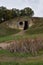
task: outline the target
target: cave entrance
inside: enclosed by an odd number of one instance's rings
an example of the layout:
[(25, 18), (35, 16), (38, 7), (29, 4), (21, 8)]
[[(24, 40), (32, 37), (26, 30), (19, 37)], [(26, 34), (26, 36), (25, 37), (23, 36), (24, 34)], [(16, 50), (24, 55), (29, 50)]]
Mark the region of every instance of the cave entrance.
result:
[(24, 30), (27, 30), (28, 28), (28, 21), (25, 21), (24, 24)]

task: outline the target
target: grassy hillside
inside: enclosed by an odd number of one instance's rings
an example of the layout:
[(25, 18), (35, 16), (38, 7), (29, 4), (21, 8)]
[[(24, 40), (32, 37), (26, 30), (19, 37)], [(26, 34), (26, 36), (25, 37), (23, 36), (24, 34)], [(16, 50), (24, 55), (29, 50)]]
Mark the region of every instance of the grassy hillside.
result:
[(32, 18), (34, 25), (33, 24), (32, 28), (43, 27), (43, 18), (41, 17), (34, 17)]
[[(28, 28), (28, 30), (25, 31), (23, 31), (20, 34), (15, 35), (16, 33), (20, 32), (20, 30), (19, 29), (12, 29), (12, 28), (10, 28), (6, 25), (7, 22), (5, 22), (0, 24), (0, 44), (1, 42), (6, 43), (5, 41), (9, 41), (7, 43), (9, 42), (10, 43), (12, 42), (12, 43), (15, 43), (15, 47), (17, 50), (18, 51), (18, 48), (19, 48), (19, 51), (21, 49), (21, 45), (22, 43), (25, 43), (23, 44), (22, 48), (28, 49), (29, 47), (28, 47), (28, 43), (30, 43), (32, 46), (31, 47), (33, 46), (34, 49), (33, 50), (35, 50), (35, 49), (37, 50), (40, 49), (40, 47), (42, 48), (41, 46), (38, 45), (38, 48), (36, 44), (40, 43), (40, 45), (41, 45), (41, 43), (43, 44), (43, 18), (32, 18), (34, 25), (31, 28)], [(0, 49), (0, 65), (43, 65), (43, 50), (39, 50), (38, 54), (36, 56), (34, 56), (31, 53), (18, 53), (17, 51), (16, 53), (12, 53), (7, 50), (3, 50), (3, 49), (2, 50)], [(15, 41), (20, 43), (16, 43), (12, 41)], [(34, 45), (34, 43), (37, 43), (35, 44), (35, 47), (33, 46)], [(11, 46), (11, 49), (14, 48)], [(19, 42), (20, 40), (21, 42)], [(27, 40), (29, 40), (27, 41)], [(27, 42), (27, 44), (26, 43)], [(35, 41), (34, 41), (35, 40)], [(23, 41), (24, 41), (24, 42)], [(32, 44), (33, 44), (33, 45)], [(14, 45), (13, 45), (14, 46)], [(42, 45), (43, 46), (43, 45)], [(20, 48), (19, 48), (20, 47)], [(28, 47), (28, 48), (27, 47)]]
[[(15, 40), (19, 39), (28, 38), (32, 38), (39, 37), (39, 36), (43, 38), (43, 18), (42, 18), (35, 17), (31, 18), (34, 24), (32, 27), (28, 28), (29, 29), (24, 32), (26, 33), (20, 33), (23, 35), (18, 35), (14, 36), (13, 34), (15, 34), (19, 32), (21, 31), (18, 29), (14, 29), (10, 28), (5, 24), (8, 22), (4, 22), (0, 24), (0, 42), (5, 41)], [(13, 19), (14, 21), (12, 22), (15, 22), (15, 19)], [(11, 22), (9, 21), (8, 21), (9, 23)], [(17, 17), (17, 19), (18, 19), (18, 18)]]
[(32, 20), (34, 24), (33, 26), (29, 28), (26, 32), (26, 34), (31, 34), (29, 35), (34, 34), (43, 34), (43, 18), (35, 17), (33, 17)]
[(18, 33), (19, 32), (21, 31), (18, 29), (14, 29), (10, 28), (5, 24), (8, 22), (4, 22), (0, 24), (0, 37), (6, 36)]

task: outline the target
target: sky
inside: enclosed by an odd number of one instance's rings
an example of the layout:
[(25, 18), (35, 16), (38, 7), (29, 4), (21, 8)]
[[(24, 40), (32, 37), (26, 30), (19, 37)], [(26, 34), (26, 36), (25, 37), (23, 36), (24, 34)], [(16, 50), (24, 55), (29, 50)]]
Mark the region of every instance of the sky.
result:
[(43, 17), (43, 0), (0, 0), (0, 6), (4, 6), (8, 8), (9, 9), (15, 8), (20, 9), (24, 9), (22, 8), (28, 7), (32, 8), (35, 14), (34, 15), (34, 16), (39, 17)]

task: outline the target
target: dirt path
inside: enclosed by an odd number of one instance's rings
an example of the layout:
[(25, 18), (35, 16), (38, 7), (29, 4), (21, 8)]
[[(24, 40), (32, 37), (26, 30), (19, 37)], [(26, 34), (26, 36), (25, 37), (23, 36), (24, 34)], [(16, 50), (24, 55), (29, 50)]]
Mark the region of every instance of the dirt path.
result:
[(22, 30), (22, 31), (16, 34), (13, 34), (13, 36), (19, 35), (23, 35), (27, 30)]
[[(10, 43), (10, 41), (5, 41), (7, 42), (0, 43), (0, 48), (6, 48), (6, 45), (7, 47)], [(11, 36), (22, 35), (24, 34), (26, 30), (24, 31), (22, 31), (16, 34), (14, 34)], [(8, 44), (8, 42), (9, 42), (9, 43)]]
[(3, 42), (5, 43), (0, 43), (0, 50), (2, 48), (3, 49), (7, 49), (5, 48), (11, 44), (9, 43), (7, 43)]

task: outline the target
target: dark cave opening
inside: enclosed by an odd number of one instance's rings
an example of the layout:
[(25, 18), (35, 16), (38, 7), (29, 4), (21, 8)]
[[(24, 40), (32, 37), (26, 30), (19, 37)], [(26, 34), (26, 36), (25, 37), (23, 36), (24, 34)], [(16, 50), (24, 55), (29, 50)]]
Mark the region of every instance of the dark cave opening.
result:
[(28, 21), (25, 21), (24, 26), (24, 30), (27, 30), (28, 28)]
[(19, 25), (23, 25), (23, 24), (22, 20), (20, 23), (19, 21)]

